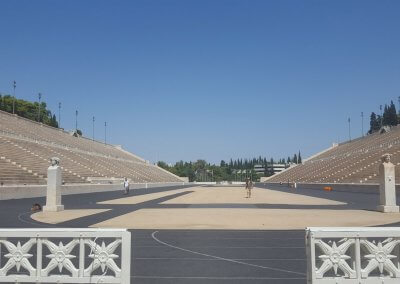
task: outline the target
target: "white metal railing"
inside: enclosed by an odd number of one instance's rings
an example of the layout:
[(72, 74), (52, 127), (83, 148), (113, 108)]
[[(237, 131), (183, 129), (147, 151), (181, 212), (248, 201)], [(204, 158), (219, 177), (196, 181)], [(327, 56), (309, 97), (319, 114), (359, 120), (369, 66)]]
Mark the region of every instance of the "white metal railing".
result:
[(306, 228), (306, 235), (307, 265), (307, 283), (312, 284), (376, 284), (389, 284), (400, 283), (400, 228), (395, 227), (345, 228), (336, 228)]
[(15, 283), (126, 283), (130, 284), (131, 235), (129, 231), (122, 229), (73, 229), (69, 228), (63, 229), (0, 229), (0, 282)]

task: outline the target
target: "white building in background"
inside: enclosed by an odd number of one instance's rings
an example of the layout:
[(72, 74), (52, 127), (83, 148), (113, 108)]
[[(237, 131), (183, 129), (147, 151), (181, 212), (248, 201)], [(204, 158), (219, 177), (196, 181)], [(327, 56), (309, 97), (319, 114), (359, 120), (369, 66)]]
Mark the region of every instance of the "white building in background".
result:
[(254, 165), (254, 170), (258, 176), (265, 176), (266, 172), (266, 168), (262, 165), (257, 164), (259, 165)]
[(267, 167), (267, 172), (271, 174), (275, 174), (280, 172), (284, 170), (290, 166), (286, 164), (268, 164)]

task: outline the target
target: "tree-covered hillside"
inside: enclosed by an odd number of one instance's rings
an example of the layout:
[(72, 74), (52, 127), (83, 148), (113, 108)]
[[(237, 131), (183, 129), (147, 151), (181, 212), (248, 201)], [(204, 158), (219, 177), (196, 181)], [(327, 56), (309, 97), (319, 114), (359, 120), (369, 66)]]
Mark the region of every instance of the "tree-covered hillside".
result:
[(20, 116), (34, 121), (38, 121), (44, 124), (54, 127), (58, 128), (58, 123), (55, 115), (51, 111), (47, 109), (47, 106), (45, 102), (40, 102), (40, 108), (38, 102), (31, 102), (20, 99), (14, 99), (12, 96), (4, 94), (0, 94), (0, 110), (8, 112), (13, 114), (13, 103), (14, 105), (14, 113)]
[[(373, 112), (371, 113), (370, 120), (370, 130), (367, 132), (370, 134), (379, 131), (382, 126), (394, 126), (398, 125), (399, 121), (399, 118), (394, 104), (392, 100), (389, 105), (385, 105), (382, 115), (378, 115)], [(382, 106), (379, 107), (382, 108)]]

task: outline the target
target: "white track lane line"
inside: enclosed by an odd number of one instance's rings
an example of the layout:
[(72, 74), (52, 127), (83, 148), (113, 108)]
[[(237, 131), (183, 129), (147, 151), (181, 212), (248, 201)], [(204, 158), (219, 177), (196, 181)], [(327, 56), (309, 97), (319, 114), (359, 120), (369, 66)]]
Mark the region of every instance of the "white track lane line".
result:
[(52, 228), (56, 227), (54, 225), (50, 225), (45, 223), (36, 223), (28, 221), (23, 219), (22, 216), (25, 216), (33, 213), (30, 211), (26, 212), (24, 212), (19, 214), (18, 216), (18, 220), (24, 223), (41, 227), (47, 227)]
[(150, 276), (134, 275), (136, 276), (131, 276), (131, 278), (146, 279), (192, 279), (213, 280), (303, 280), (307, 278), (303, 277), (291, 277), (293, 278), (285, 277), (281, 278), (273, 277), (205, 277), (197, 276), (199, 277), (193, 276), (194, 277), (188, 276)]
[[(222, 249), (305, 249), (305, 247), (287, 247), (267, 246), (257, 246), (245, 247), (223, 246), (195, 246), (187, 248), (198, 248), (213, 249), (217, 248)], [(156, 245), (137, 245), (134, 247), (139, 248), (147, 248), (158, 247), (162, 247), (164, 246)]]
[(293, 271), (283, 269), (275, 268), (264, 266), (248, 263), (241, 261), (230, 259), (220, 257), (203, 253), (198, 252), (175, 246), (164, 242), (158, 239), (155, 235), (159, 231), (154, 231), (152, 234), (152, 238), (157, 242), (166, 246), (176, 249), (194, 254), (200, 255), (208, 257), (225, 261), (244, 265), (265, 269), (293, 274), (305, 276), (307, 275), (304, 273)]
[[(136, 260), (178, 260), (185, 261), (189, 260), (202, 261), (220, 261), (220, 259), (200, 258), (181, 258), (183, 257), (178, 258), (174, 258), (168, 257), (169, 258), (156, 257), (152, 257), (148, 258), (144, 257), (133, 258)], [(303, 261), (307, 260), (305, 258), (289, 259), (283, 259), (269, 258), (265, 258), (257, 259), (259, 258), (254, 259), (248, 258), (236, 258), (231, 260), (248, 261)]]

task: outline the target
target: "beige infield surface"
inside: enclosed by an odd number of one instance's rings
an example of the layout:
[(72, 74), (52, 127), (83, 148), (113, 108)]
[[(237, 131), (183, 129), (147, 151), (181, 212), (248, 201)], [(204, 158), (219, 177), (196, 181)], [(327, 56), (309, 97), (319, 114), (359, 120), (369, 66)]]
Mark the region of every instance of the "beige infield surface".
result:
[(55, 224), (72, 220), (74, 219), (83, 217), (103, 212), (110, 210), (108, 209), (74, 209), (72, 210), (67, 210), (56, 212), (42, 212), (34, 213), (31, 217), (32, 219), (45, 223)]
[(144, 209), (123, 215), (94, 225), (91, 227), (112, 227), (119, 228), (124, 227), (138, 229), (210, 229), (253, 230), (268, 229), (272, 230), (299, 229), (314, 226), (369, 226), (396, 222), (400, 221), (399, 214), (391, 214), (383, 216), (381, 213), (366, 211), (348, 210), (311, 210), (263, 209), (200, 209)]
[(188, 189), (188, 191), (194, 191), (193, 193), (185, 195), (163, 202), (163, 204), (219, 204), (223, 203), (236, 204), (275, 204), (298, 205), (343, 205), (344, 203), (322, 198), (310, 197), (302, 195), (271, 190), (254, 188), (252, 191), (252, 198), (245, 198), (246, 194), (244, 187), (205, 187), (203, 188), (196, 188)]
[[(370, 226), (400, 222), (400, 213), (384, 213), (362, 210), (348, 210), (340, 208), (343, 203), (323, 198), (311, 197), (288, 192), (281, 192), (272, 190), (253, 188), (251, 198), (245, 198), (245, 190), (241, 187), (193, 187), (191, 188), (181, 189), (115, 199), (101, 202), (102, 205), (118, 206), (131, 204), (137, 206), (144, 202), (179, 193), (188, 193), (161, 203), (165, 208), (156, 208), (146, 207), (107, 220), (93, 225), (90, 227), (108, 227), (138, 229), (230, 229), (234, 230), (291, 229), (301, 229), (312, 226)], [(87, 209), (80, 210), (67, 210), (58, 216), (51, 216), (46, 213), (37, 213), (32, 217), (36, 220), (49, 223), (59, 223), (62, 214), (68, 220), (97, 213)], [(265, 209), (257, 207), (263, 204), (278, 204), (283, 207), (297, 205), (308, 205), (321, 206), (317, 209)], [(322, 209), (328, 206), (337, 205), (338, 209)]]
[(185, 190), (179, 189), (181, 190), (172, 190), (164, 192), (160, 192), (142, 195), (124, 197), (122, 198), (104, 201), (102, 202), (97, 203), (99, 204), (114, 204), (112, 205), (119, 204), (137, 204), (148, 201), (167, 196), (179, 193), (181, 193)]

